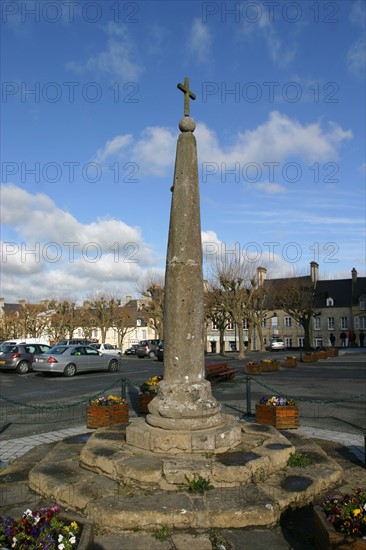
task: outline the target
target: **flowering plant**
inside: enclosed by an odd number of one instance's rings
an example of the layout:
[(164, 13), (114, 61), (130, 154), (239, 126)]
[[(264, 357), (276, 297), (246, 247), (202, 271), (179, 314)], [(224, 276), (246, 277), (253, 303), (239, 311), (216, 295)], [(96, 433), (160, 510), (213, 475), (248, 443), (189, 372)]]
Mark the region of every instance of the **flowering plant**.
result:
[(162, 376), (155, 375), (143, 383), (140, 387), (140, 392), (145, 393), (156, 394), (157, 392), (158, 383), (162, 380)]
[(295, 406), (296, 404), (294, 400), (292, 399), (287, 398), (278, 396), (272, 396), (270, 397), (262, 397), (259, 402), (259, 404), (271, 406)]
[(77, 547), (79, 530), (79, 525), (74, 521), (70, 522), (59, 516), (60, 506), (56, 504), (48, 508), (42, 508), (38, 511), (26, 510), (19, 519), (0, 517), (0, 546), (6, 548), (15, 548), (18, 550), (36, 550), (40, 549), (47, 550), (69, 550)]
[(295, 360), (296, 358), (296, 356), (287, 356), (286, 359)]
[(327, 519), (333, 526), (336, 531), (361, 538), (366, 539), (366, 492), (356, 488), (353, 493), (344, 495), (340, 497), (328, 496), (322, 501), (320, 505), (326, 515)]
[(91, 400), (89, 404), (93, 406), (106, 406), (124, 404), (125, 400), (124, 399), (114, 395), (109, 395), (108, 397), (102, 396), (93, 400)]
[(257, 363), (253, 361), (249, 361), (247, 364), (247, 366), (252, 366), (257, 365)]

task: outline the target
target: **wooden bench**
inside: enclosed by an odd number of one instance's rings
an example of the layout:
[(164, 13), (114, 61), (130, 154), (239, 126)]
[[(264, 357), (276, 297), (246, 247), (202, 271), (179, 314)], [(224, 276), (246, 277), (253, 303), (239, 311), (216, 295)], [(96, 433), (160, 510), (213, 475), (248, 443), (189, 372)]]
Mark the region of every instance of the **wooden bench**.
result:
[(214, 364), (206, 365), (206, 379), (210, 381), (214, 381), (225, 380), (233, 379), (238, 371), (227, 364), (227, 363), (223, 362)]

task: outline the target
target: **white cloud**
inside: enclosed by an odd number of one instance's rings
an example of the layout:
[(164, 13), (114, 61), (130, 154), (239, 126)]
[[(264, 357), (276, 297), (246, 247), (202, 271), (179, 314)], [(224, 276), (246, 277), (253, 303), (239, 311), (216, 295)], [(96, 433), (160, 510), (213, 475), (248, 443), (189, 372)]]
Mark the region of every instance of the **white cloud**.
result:
[[(241, 34), (248, 39), (252, 39), (253, 35), (257, 34), (258, 40), (262, 41), (266, 44), (270, 56), (277, 66), (282, 67), (288, 66), (295, 57), (297, 52), (297, 45), (295, 39), (287, 36), (286, 44), (284, 44), (279, 31), (276, 26), (276, 19), (270, 9), (261, 3), (259, 3), (254, 6), (256, 14), (253, 11), (252, 18), (259, 14), (260, 16), (256, 22), (246, 22), (241, 30)], [(298, 29), (300, 27), (293, 25), (294, 29)], [(248, 11), (248, 18), (250, 16)]]
[(15, 297), (27, 297), (31, 293), (33, 299), (41, 299), (67, 292), (78, 294), (98, 290), (107, 282), (126, 289), (127, 294), (134, 294), (135, 282), (145, 270), (154, 266), (162, 259), (156, 257), (151, 246), (144, 242), (140, 228), (128, 226), (122, 220), (110, 219), (98, 219), (88, 224), (81, 223), (75, 217), (61, 209), (45, 194), (32, 194), (14, 185), (9, 184), (2, 187), (3, 224), (16, 237), (2, 243), (1, 267), (2, 271), (2, 291), (8, 301)]
[(206, 63), (210, 60), (211, 48), (211, 44), (212, 42), (208, 27), (208, 26), (203, 24), (203, 23), (199, 18), (195, 18), (192, 23), (187, 43), (189, 52), (193, 56), (195, 60), (202, 64)]
[(280, 184), (267, 182), (263, 182), (255, 185), (255, 188), (267, 194), (275, 194), (284, 193), (286, 192), (286, 188)]
[(119, 155), (127, 146), (131, 144), (132, 140), (132, 134), (127, 134), (125, 135), (119, 135), (108, 141), (106, 143), (103, 148), (97, 150), (97, 153), (94, 161), (100, 164), (104, 163), (107, 158), (111, 156)]
[[(243, 132), (238, 132), (234, 137), (231, 144), (227, 146), (222, 145), (216, 133), (203, 123), (198, 123), (195, 134), (198, 142), (198, 159), (200, 164), (209, 163), (218, 167), (223, 163), (228, 169), (237, 163), (242, 167), (246, 163), (280, 162), (296, 158), (306, 162), (323, 161), (336, 161), (338, 157), (338, 150), (344, 141), (352, 138), (352, 131), (343, 129), (334, 122), (329, 122), (326, 128), (319, 122), (304, 124), (277, 111), (272, 111), (269, 115), (268, 120), (254, 129)], [(162, 176), (167, 174), (172, 168), (176, 146), (177, 132), (169, 128), (157, 127), (148, 127), (141, 134), (139, 138), (133, 140), (130, 135), (120, 135), (107, 142), (105, 146), (97, 151), (96, 158), (105, 160), (110, 157), (124, 158), (137, 162), (141, 173)]]
[(118, 25), (110, 21), (106, 27), (107, 41), (107, 45), (106, 50), (92, 56), (84, 63), (72, 61), (67, 64), (67, 68), (76, 72), (90, 71), (94, 72), (96, 71), (132, 81), (136, 81), (142, 73), (143, 69), (138, 60), (138, 56), (136, 47), (131, 38), (129, 37), (126, 26)]

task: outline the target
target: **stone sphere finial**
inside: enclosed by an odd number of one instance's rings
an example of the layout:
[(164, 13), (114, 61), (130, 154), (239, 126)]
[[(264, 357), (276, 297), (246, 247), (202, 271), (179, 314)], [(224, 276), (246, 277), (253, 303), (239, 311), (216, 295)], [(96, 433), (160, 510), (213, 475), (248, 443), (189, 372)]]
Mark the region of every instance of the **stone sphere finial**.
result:
[(196, 128), (196, 124), (193, 118), (189, 117), (190, 116), (185, 116), (180, 120), (179, 124), (179, 128), (181, 132), (194, 132), (195, 128)]

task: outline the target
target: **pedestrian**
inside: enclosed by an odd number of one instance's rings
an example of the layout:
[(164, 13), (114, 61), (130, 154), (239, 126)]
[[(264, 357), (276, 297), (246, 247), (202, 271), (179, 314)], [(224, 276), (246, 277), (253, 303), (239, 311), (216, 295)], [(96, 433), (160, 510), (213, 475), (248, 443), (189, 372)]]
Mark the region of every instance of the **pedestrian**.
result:
[(334, 334), (332, 332), (329, 337), (330, 343), (333, 348), (335, 345), (336, 338)]
[(346, 347), (346, 340), (347, 336), (345, 332), (344, 331), (340, 333), (341, 347)]
[(361, 331), (359, 335), (360, 347), (364, 347), (364, 344), (365, 334)]

